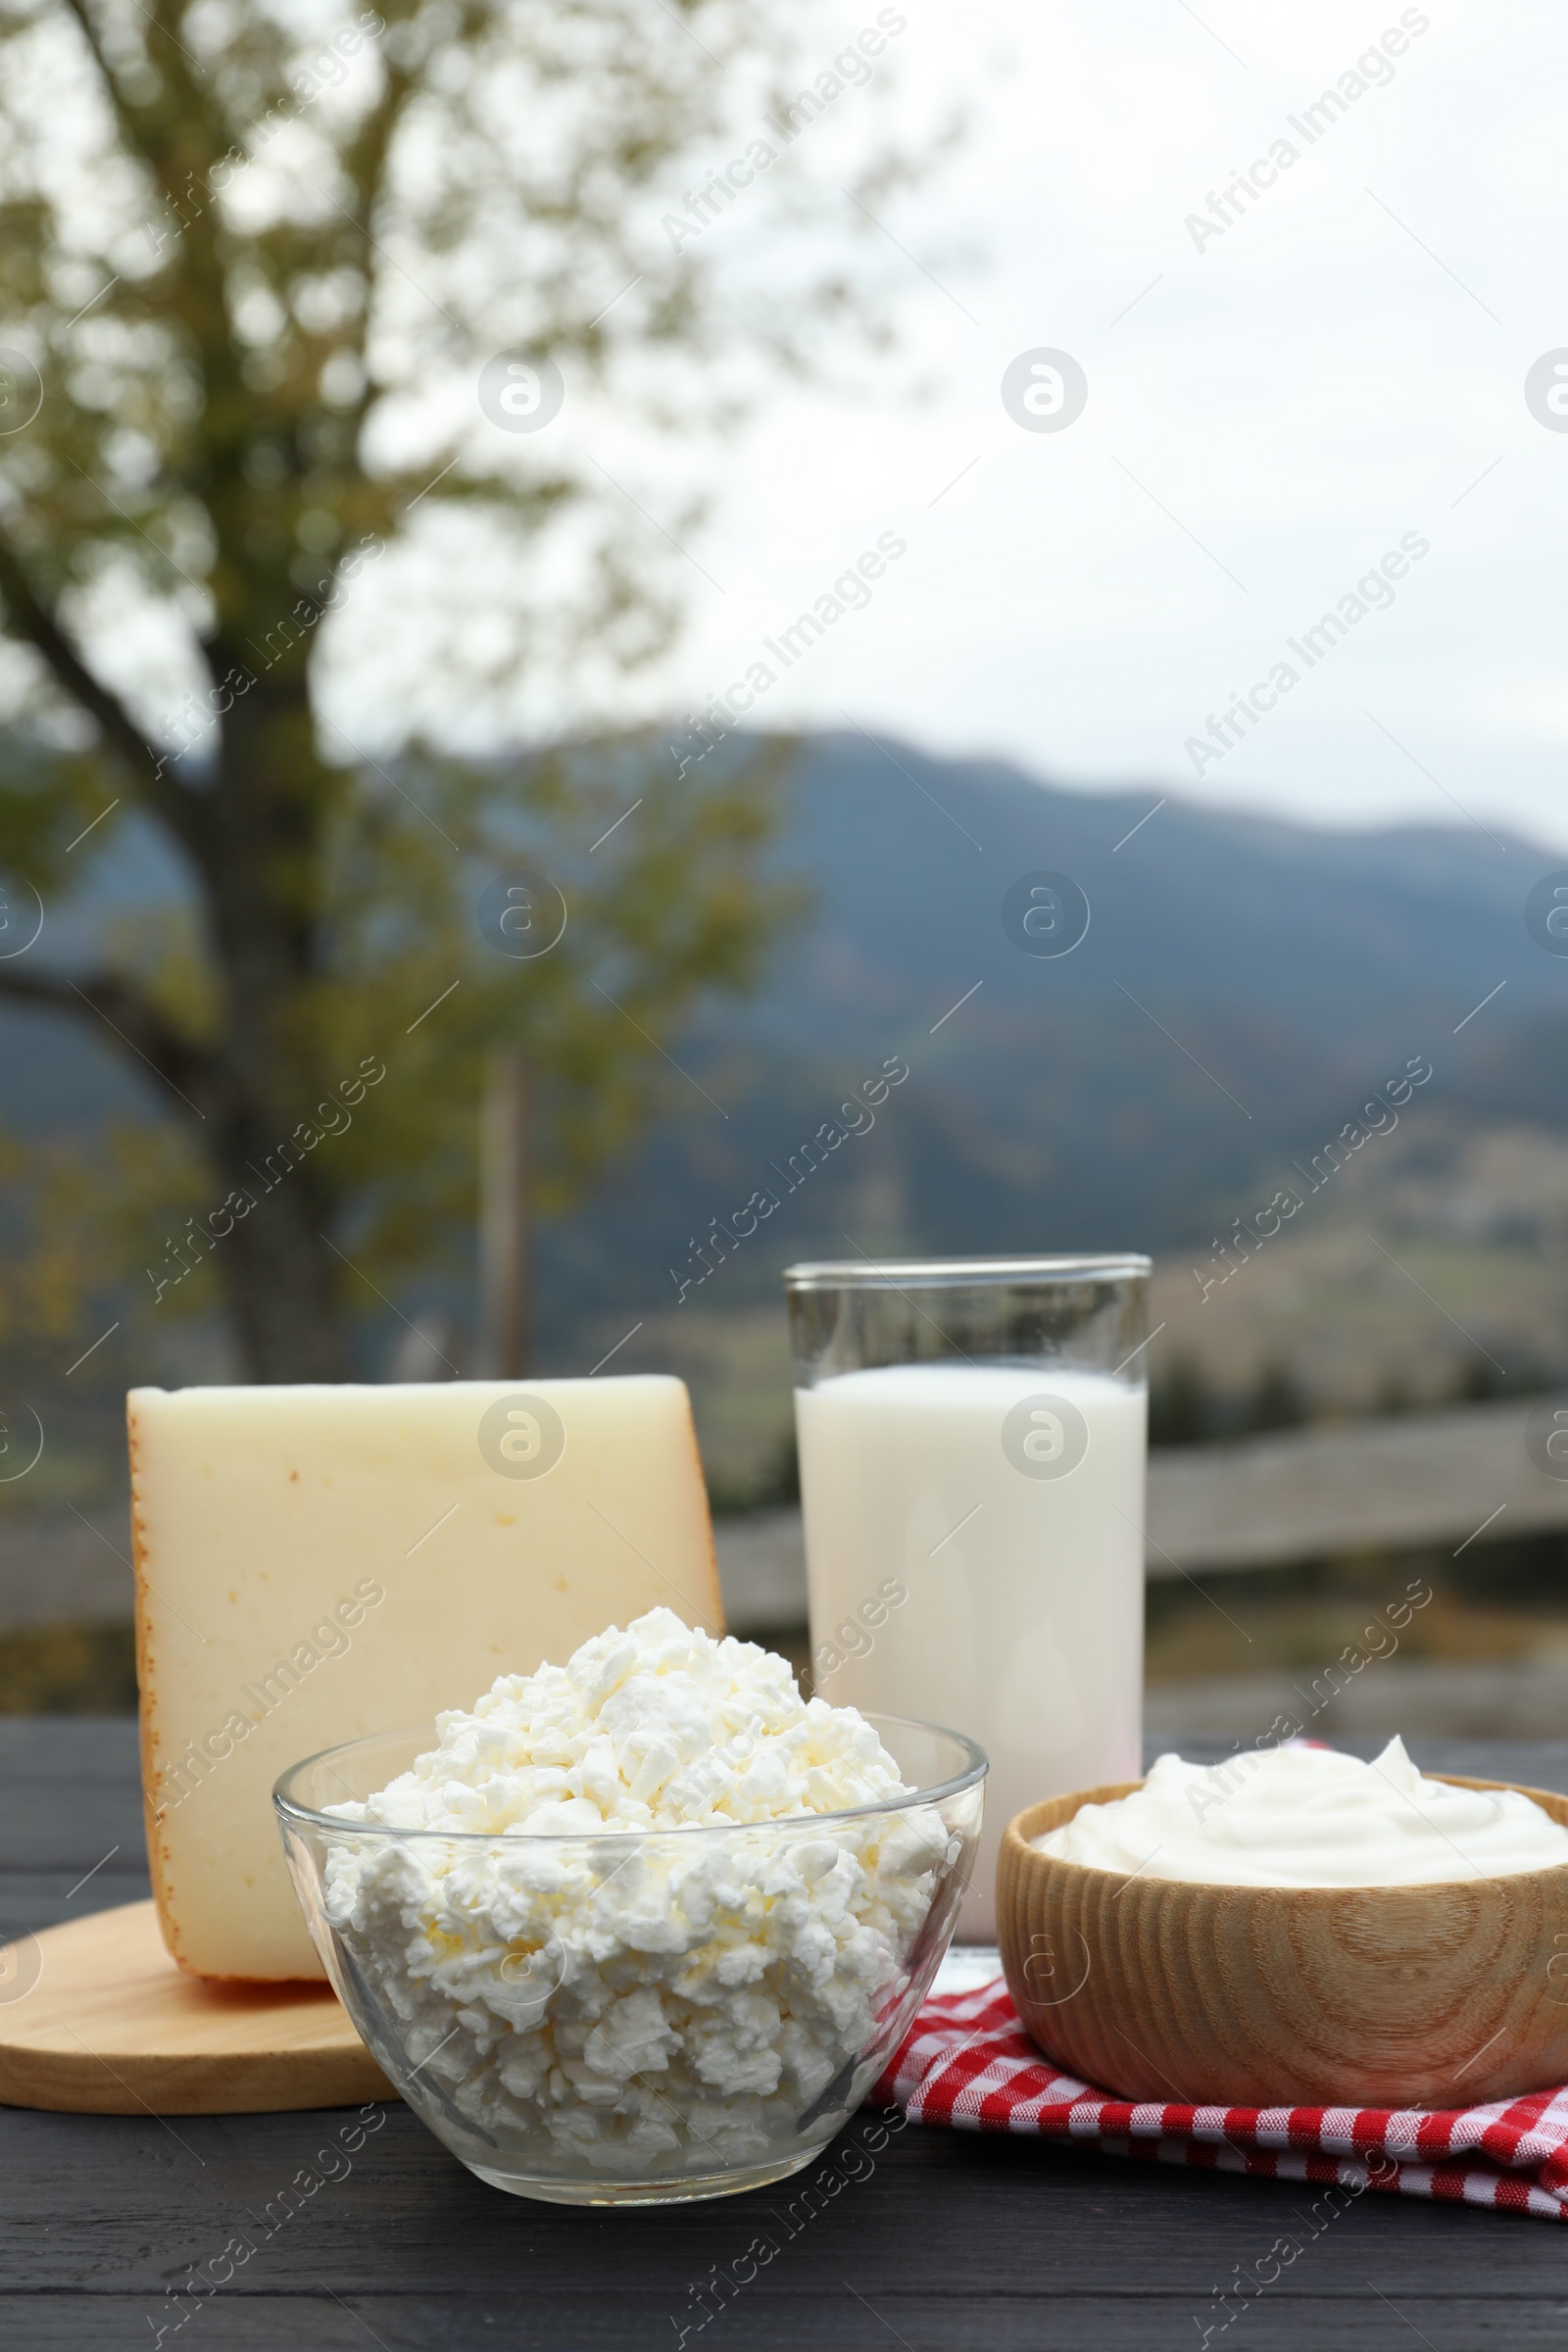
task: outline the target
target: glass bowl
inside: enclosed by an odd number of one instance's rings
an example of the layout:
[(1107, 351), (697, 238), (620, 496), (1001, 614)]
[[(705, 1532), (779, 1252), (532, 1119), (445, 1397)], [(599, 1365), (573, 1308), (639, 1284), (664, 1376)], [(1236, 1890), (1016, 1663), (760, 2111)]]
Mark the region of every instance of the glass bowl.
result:
[(931, 1724), (867, 1715), (912, 1793), (842, 1811), (746, 1825), (571, 1837), (392, 1830), (333, 1817), (329, 1807), (375, 1793), (436, 1742), (431, 1728), (379, 1735), (320, 1752), (285, 1772), (272, 1792), (289, 1868), (322, 1965), (361, 2035), (410, 2107), (473, 2174), (512, 2194), (581, 2204), (674, 2202), (737, 2192), (783, 2178), (809, 2163), (860, 2102), (901, 2041), (948, 1948), (978, 1845), (987, 1759), (972, 1740)]

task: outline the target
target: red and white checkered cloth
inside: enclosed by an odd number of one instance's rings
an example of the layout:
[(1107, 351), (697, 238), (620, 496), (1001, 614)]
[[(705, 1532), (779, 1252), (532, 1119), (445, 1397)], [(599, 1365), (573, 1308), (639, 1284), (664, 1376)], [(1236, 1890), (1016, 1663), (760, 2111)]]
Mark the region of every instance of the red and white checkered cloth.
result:
[(1304, 2107), (1263, 2109), (1129, 2102), (1058, 2073), (1024, 2033), (1003, 1978), (977, 1990), (929, 1998), (872, 2096), (905, 2109), (911, 2121), (960, 2130), (1034, 2133), (1135, 2159), (1399, 2193), (1568, 2220), (1568, 2086), (1467, 2109), (1441, 2111)]

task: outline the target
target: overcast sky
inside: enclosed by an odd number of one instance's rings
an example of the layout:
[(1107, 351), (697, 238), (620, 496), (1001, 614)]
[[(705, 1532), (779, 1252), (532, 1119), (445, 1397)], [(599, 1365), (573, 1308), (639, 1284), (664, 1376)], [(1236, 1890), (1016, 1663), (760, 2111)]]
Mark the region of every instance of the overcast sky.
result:
[[(779, 402), (724, 462), (720, 511), (700, 541), (691, 631), (661, 682), (671, 700), (726, 688), (774, 635), (887, 531), (907, 550), (755, 707), (768, 724), (865, 724), (946, 754), (996, 753), (1064, 781), (1147, 786), (1323, 821), (1473, 820), (1568, 848), (1568, 678), (1563, 673), (1568, 440), (1526, 407), (1527, 370), (1568, 339), (1564, 222), (1568, 21), (1544, 1), (1414, 9), (1357, 0), (1289, 11), (1238, 0), (1125, 0), (1115, 9), (1012, 0), (910, 0), (907, 27), (890, 46), (913, 117), (941, 89), (964, 96), (974, 119), (966, 151), (882, 214), (891, 279), (904, 281), (910, 353), (872, 401), (813, 395)], [(1027, 431), (1004, 408), (1001, 379), (1016, 357), (1043, 348), (1067, 352), (1088, 382), (1083, 413), (1064, 430)], [(1262, 159), (1255, 191), (1216, 227), (1208, 203)], [(1254, 720), (1208, 727), (1284, 662)], [(1345, 617), (1345, 636), (1302, 637), (1328, 612)], [(740, 204), (706, 234), (745, 234)], [(867, 0), (842, 12), (849, 29), (876, 19)], [(938, 387), (924, 406), (906, 395), (926, 374)]]

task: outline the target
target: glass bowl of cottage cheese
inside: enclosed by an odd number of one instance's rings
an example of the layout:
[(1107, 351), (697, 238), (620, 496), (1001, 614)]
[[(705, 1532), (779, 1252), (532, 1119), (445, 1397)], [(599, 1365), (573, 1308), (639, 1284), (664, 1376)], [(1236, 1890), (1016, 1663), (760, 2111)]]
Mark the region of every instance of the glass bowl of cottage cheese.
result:
[(979, 1841), (986, 1756), (959, 1733), (801, 1698), (788, 1662), (737, 1639), (713, 1640), (662, 1607), (586, 1642), (566, 1664), (503, 1678), (467, 1711), (444, 1712), (430, 1728), (364, 1739), (305, 1760), (273, 1791), (289, 1867), (323, 1966), (364, 2039), (411, 2108), (474, 2174), (510, 2192), (566, 2203), (670, 2202), (738, 2191), (779, 2179), (809, 2163), (855, 2110), (903, 2038), (949, 1944)]

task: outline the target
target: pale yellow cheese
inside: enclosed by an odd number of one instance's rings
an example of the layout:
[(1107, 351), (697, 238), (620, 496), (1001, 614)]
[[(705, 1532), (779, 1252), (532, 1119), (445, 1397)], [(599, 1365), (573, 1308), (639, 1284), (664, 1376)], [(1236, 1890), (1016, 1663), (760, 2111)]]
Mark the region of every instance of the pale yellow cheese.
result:
[(439, 1708), (468, 1705), (498, 1675), (564, 1661), (587, 1638), (661, 1603), (714, 1632), (723, 1628), (707, 1501), (685, 1386), (671, 1377), (427, 1385), (135, 1390), (128, 1396), (144, 1790), (152, 1876), (166, 1942), (180, 1966), (199, 1976), (268, 1980), (320, 1977), (283, 1859), (270, 1791), (288, 1765), (335, 1742), (431, 1722)]

